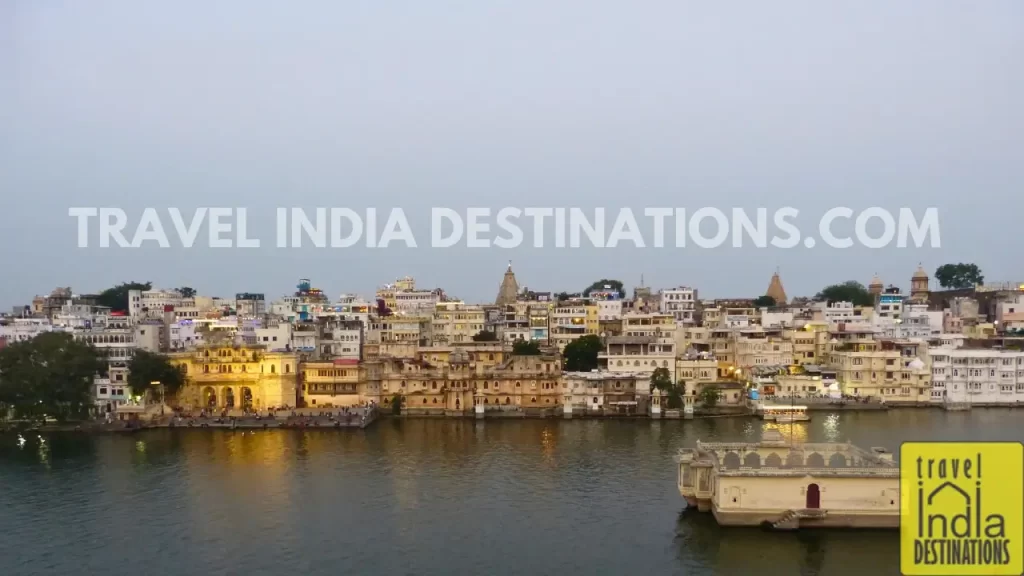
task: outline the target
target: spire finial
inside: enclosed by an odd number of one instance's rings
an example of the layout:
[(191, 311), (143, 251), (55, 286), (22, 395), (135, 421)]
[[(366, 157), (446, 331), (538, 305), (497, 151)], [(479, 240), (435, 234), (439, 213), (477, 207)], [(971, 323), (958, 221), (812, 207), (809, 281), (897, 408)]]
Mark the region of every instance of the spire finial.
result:
[(508, 262), (508, 269), (507, 271), (511, 272), (512, 270), (512, 262), (510, 259)]

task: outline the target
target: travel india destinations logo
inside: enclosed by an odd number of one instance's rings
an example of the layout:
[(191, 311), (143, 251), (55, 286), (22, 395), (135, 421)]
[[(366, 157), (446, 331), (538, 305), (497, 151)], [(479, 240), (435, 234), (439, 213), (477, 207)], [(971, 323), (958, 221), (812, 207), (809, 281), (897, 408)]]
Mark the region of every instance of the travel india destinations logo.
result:
[(900, 515), (901, 573), (908, 576), (1024, 575), (1024, 444), (1017, 442), (905, 442), (900, 448), (900, 482), (901, 498)]

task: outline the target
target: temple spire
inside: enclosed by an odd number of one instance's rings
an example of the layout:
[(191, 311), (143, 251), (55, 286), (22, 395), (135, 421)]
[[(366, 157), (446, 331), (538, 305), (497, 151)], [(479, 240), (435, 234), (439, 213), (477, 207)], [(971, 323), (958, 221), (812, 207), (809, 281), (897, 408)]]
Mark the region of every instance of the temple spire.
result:
[(519, 292), (519, 286), (515, 277), (510, 260), (508, 266), (501, 283), (495, 303), (497, 305), (506, 305), (515, 303)]

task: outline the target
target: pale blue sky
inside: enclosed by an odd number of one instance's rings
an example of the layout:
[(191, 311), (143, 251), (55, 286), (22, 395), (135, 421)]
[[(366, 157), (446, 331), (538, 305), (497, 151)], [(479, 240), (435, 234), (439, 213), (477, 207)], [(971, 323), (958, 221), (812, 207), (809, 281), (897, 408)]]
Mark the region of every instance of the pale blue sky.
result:
[[(507, 260), (512, 259), (520, 282), (535, 289), (574, 290), (604, 276), (657, 286), (693, 285), (708, 297), (760, 295), (777, 265), (790, 295), (813, 294), (825, 283), (880, 275), (905, 286), (919, 260), (931, 271), (943, 262), (976, 261), (991, 281), (1024, 279), (1018, 236), (1024, 203), (1024, 3), (1017, 1), (720, 2), (575, 0), (349, 2), (177, 1), (173, 2), (8, 0), (0, 4), (0, 186), (4, 224), (0, 229), (0, 302), (6, 307), (63, 284), (85, 293), (131, 279), (225, 295), (238, 291), (289, 292), (301, 276), (329, 292), (369, 292), (379, 284), (405, 274), (469, 300), (493, 300)], [(817, 215), (833, 205), (940, 208), (942, 249), (629, 249), (276, 250), (272, 245), (275, 206), (404, 207), (422, 245), (429, 240), (429, 207), (608, 206), (799, 207), (803, 230), (815, 231)], [(68, 206), (120, 206), (137, 216), (143, 207), (245, 206), (265, 245), (257, 250), (177, 249), (78, 249)]]

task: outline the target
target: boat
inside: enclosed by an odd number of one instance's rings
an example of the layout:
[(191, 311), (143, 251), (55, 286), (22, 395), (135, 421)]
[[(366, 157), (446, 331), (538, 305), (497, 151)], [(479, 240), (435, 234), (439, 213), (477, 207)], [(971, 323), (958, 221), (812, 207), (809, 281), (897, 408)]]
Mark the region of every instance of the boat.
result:
[(788, 406), (764, 406), (761, 411), (762, 419), (779, 423), (784, 423), (803, 422), (810, 421), (806, 406), (796, 405)]

